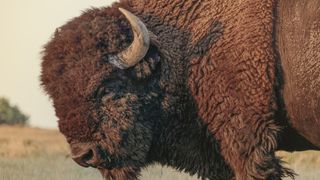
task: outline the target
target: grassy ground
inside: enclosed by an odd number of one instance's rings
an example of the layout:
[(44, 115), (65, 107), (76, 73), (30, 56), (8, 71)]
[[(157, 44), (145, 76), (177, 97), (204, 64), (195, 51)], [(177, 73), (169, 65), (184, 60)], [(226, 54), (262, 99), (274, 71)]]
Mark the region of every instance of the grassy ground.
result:
[[(100, 175), (95, 169), (89, 168), (83, 168), (75, 164), (68, 155), (68, 147), (63, 137), (57, 131), (32, 128), (0, 126), (0, 180), (86, 180), (100, 180), (102, 179)], [(320, 176), (320, 152), (308, 151), (310, 152), (298, 153), (291, 153), (279, 152), (278, 154), (283, 157), (283, 159), (289, 163), (288, 166), (294, 169), (300, 176), (296, 178), (299, 180), (318, 180)], [(195, 180), (196, 178), (183, 173), (177, 172), (170, 168), (157, 166), (153, 166), (146, 169), (142, 172), (141, 180)]]

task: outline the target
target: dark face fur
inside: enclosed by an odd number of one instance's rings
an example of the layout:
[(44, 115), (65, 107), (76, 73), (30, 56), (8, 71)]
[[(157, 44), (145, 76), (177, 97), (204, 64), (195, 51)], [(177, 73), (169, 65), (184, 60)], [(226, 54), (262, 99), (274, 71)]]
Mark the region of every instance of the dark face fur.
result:
[(108, 8), (100, 10), (96, 9), (89, 11), (57, 30), (52, 40), (45, 47), (43, 59), (41, 80), (45, 89), (52, 99), (59, 121), (59, 129), (65, 136), (70, 144), (72, 156), (77, 163), (86, 167), (90, 166), (98, 168), (106, 179), (134, 179), (140, 168), (148, 162), (148, 154), (152, 142), (153, 128), (159, 117), (160, 101), (162, 95), (159, 91), (159, 62), (161, 58), (157, 51), (156, 47), (151, 45), (147, 54), (143, 60), (135, 66), (126, 70), (122, 70), (108, 63), (110, 55), (117, 53), (129, 45), (132, 40), (132, 34), (130, 26), (116, 8)]

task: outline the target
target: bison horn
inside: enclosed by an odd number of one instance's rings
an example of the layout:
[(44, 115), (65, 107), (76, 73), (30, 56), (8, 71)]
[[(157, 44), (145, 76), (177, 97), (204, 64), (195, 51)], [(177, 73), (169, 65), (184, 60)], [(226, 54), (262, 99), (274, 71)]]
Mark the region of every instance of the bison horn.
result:
[(142, 21), (136, 16), (130, 12), (122, 8), (118, 8), (124, 15), (132, 26), (132, 30), (134, 35), (134, 39), (132, 43), (128, 48), (114, 56), (111, 57), (110, 62), (116, 66), (121, 69), (126, 69), (133, 66), (139, 62), (146, 54), (149, 48), (150, 43), (150, 39), (148, 30)]

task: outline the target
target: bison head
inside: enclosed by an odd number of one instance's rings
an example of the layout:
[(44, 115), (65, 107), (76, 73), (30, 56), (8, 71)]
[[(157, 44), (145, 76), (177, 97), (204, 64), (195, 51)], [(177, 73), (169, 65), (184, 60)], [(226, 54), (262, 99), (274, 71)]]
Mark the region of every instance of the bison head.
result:
[(44, 48), (41, 80), (45, 90), (50, 96), (53, 102), (59, 122), (59, 129), (65, 136), (70, 145), (72, 158), (81, 166), (98, 168), (106, 179), (134, 179), (139, 171), (148, 161), (148, 154), (152, 145), (152, 138), (156, 132), (155, 127), (157, 122), (160, 117), (162, 93), (159, 87), (159, 80), (160, 68), (157, 67), (162, 57), (154, 44), (150, 43), (149, 31), (139, 18), (124, 9), (120, 9), (121, 13), (114, 7), (89, 10), (79, 17), (72, 20), (57, 30), (52, 39)]

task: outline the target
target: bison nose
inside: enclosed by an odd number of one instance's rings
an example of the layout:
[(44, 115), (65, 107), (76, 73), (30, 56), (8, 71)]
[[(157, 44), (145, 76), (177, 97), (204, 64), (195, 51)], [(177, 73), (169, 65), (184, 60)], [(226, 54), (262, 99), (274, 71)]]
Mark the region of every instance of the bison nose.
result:
[(95, 167), (99, 166), (100, 163), (101, 165), (101, 153), (100, 148), (94, 145), (86, 144), (82, 144), (75, 144), (71, 145), (71, 155), (73, 160), (81, 166), (85, 167), (89, 167), (90, 166)]

